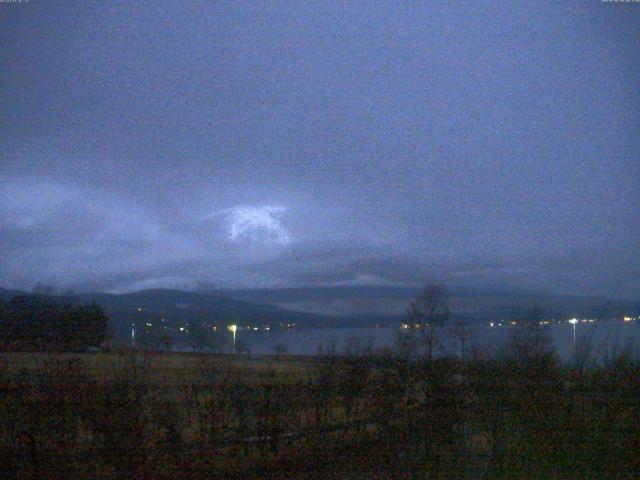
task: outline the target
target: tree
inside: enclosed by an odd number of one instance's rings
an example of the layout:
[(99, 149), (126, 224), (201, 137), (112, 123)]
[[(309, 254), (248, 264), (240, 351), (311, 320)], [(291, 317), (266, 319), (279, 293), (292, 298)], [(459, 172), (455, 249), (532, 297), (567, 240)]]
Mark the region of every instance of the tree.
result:
[(33, 350), (82, 351), (89, 347), (98, 347), (106, 339), (108, 332), (108, 318), (98, 305), (81, 306), (62, 305), (48, 298), (33, 296), (17, 296), (12, 299), (7, 306), (0, 320), (0, 338), (3, 349), (14, 350)]
[(434, 284), (426, 287), (418, 297), (410, 303), (407, 309), (407, 320), (410, 327), (415, 328), (418, 332), (418, 340), (428, 361), (432, 360), (434, 352), (438, 348), (440, 340), (439, 337), (440, 329), (446, 325), (450, 318), (450, 310), (448, 305), (449, 299), (449, 295), (444, 285)]
[(543, 313), (539, 306), (535, 305), (531, 311), (515, 319), (516, 324), (510, 334), (509, 344), (507, 346), (507, 356), (518, 363), (523, 366), (534, 364), (541, 365), (553, 359), (555, 352), (549, 330), (549, 325), (545, 324)]
[(58, 343), (59, 338), (63, 335), (61, 312), (57, 305), (49, 299), (33, 296), (16, 296), (8, 303), (2, 329), (3, 343), (6, 349), (12, 350), (17, 349), (38, 350), (47, 349)]

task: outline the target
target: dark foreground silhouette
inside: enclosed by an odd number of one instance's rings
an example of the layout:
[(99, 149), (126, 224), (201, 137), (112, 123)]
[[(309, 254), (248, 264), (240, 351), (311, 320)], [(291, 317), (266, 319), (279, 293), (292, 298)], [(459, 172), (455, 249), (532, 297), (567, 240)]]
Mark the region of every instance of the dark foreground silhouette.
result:
[(470, 354), (466, 364), (454, 359), (440, 360), (355, 349), (340, 357), (257, 359), (191, 354), (110, 353), (106, 354), (4, 354), (0, 376), (0, 453), (2, 478), (149, 478), (158, 479), (183, 478), (432, 478), (576, 478), (611, 479), (638, 478), (640, 434), (640, 366), (623, 355), (603, 366), (560, 367), (551, 355), (534, 355), (515, 347), (494, 359)]

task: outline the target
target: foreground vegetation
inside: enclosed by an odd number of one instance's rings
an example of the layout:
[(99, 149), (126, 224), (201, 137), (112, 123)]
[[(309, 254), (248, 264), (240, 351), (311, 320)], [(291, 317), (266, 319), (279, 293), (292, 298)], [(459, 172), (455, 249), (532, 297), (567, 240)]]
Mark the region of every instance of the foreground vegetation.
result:
[[(302, 479), (348, 478), (623, 479), (640, 478), (640, 362), (630, 351), (596, 359), (588, 343), (576, 351), (573, 365), (560, 365), (539, 308), (522, 317), (511, 331), (509, 342), (497, 352), (469, 347), (472, 330), (463, 324), (451, 324), (445, 287), (429, 286), (408, 308), (408, 322), (414, 327), (400, 335), (395, 349), (377, 352), (354, 339), (339, 356), (331, 345), (317, 357), (287, 357), (281, 348), (276, 357), (172, 353), (123, 349), (109, 353), (70, 353), (102, 342), (107, 321), (98, 307), (72, 307), (23, 298), (14, 299), (1, 316), (6, 327), (0, 344), (7, 352), (0, 356), (0, 471), (4, 478), (39, 479), (118, 479), (279, 478)], [(453, 344), (444, 349), (442, 329), (447, 328)]]
[(47, 297), (31, 296), (16, 296), (5, 305), (0, 298), (0, 351), (83, 351), (90, 347), (97, 348), (108, 338), (109, 320), (99, 305), (73, 305), (69, 303), (59, 302)]
[(559, 367), (551, 356), (504, 355), (494, 359), (471, 354), (468, 361), (413, 358), (388, 352), (375, 354), (363, 347), (341, 355), (316, 358), (254, 359), (212, 355), (121, 352), (106, 354), (4, 354), (0, 371), (0, 470), (10, 478), (521, 478), (637, 478), (640, 464), (636, 453), (640, 441), (640, 366), (623, 356), (607, 365), (585, 369)]

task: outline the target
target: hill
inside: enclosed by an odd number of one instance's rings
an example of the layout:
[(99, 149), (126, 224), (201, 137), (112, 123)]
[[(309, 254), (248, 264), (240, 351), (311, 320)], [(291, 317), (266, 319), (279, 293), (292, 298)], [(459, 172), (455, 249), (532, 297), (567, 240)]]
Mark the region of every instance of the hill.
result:
[[(225, 326), (229, 324), (261, 326), (268, 325), (274, 328), (291, 324), (298, 326), (350, 326), (370, 323), (368, 319), (354, 318), (343, 318), (326, 315), (287, 310), (277, 306), (254, 303), (217, 295), (166, 289), (156, 289), (123, 294), (92, 293), (69, 296), (47, 296), (59, 302), (74, 304), (82, 304), (95, 303), (101, 306), (112, 321), (112, 328), (115, 336), (125, 338), (129, 335), (131, 324), (142, 324), (161, 319), (168, 325), (177, 326), (191, 322), (199, 322), (209, 326)], [(31, 293), (12, 290), (0, 289), (0, 298), (5, 302), (18, 295), (32, 295)]]
[[(341, 286), (339, 287), (320, 287), (273, 289), (210, 290), (201, 292), (249, 302), (255, 302), (279, 306), (283, 309), (327, 315), (350, 316), (368, 316), (397, 317), (402, 316), (408, 303), (419, 294), (420, 289), (416, 287), (360, 286)], [(558, 295), (539, 293), (496, 287), (476, 286), (478, 287), (451, 288), (451, 306), (454, 314), (477, 320), (487, 320), (510, 317), (515, 313), (529, 310), (535, 305), (539, 305), (548, 317), (557, 318), (582, 317), (613, 317), (625, 315), (637, 315), (640, 311), (640, 301), (636, 302), (587, 296)]]
[[(294, 324), (299, 327), (343, 327), (366, 326), (375, 324), (396, 325), (402, 321), (407, 303), (419, 293), (419, 289), (408, 287), (345, 286), (278, 289), (213, 290), (194, 292), (166, 289), (147, 290), (123, 294), (90, 293), (64, 297), (56, 297), (58, 301), (75, 304), (98, 303), (111, 319), (114, 335), (124, 337), (129, 336), (131, 324), (162, 319), (175, 329), (190, 322), (199, 322), (208, 326), (236, 324), (240, 326), (269, 326), (273, 328)], [(567, 318), (574, 317), (606, 318), (640, 314), (640, 305), (637, 303), (583, 296), (550, 295), (486, 288), (452, 288), (450, 302), (454, 316), (479, 321), (511, 318), (515, 313), (527, 311), (538, 304), (548, 318)], [(15, 295), (30, 295), (25, 292), (0, 289), (0, 299), (7, 301)]]

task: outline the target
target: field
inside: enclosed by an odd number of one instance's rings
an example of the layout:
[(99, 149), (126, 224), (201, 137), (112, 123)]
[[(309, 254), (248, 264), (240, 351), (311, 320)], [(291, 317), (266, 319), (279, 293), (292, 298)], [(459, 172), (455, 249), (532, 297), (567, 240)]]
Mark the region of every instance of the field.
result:
[(0, 357), (0, 426), (1, 470), (7, 478), (311, 478), (637, 478), (640, 431), (638, 403), (640, 371), (637, 364), (621, 358), (609, 366), (582, 370), (562, 368), (549, 359), (522, 362), (475, 359), (464, 365), (457, 361), (412, 361), (389, 354), (354, 353), (341, 357), (302, 358), (250, 357), (120, 351), (115, 353), (79, 354), (5, 354)]

